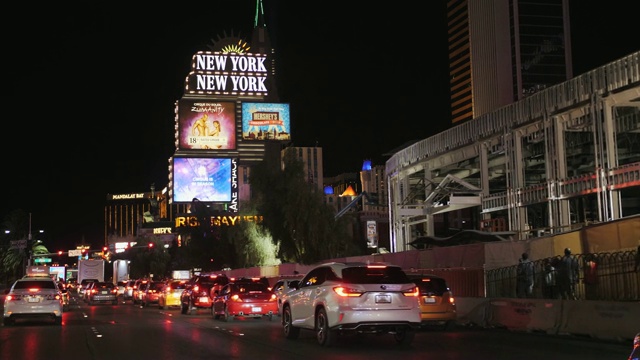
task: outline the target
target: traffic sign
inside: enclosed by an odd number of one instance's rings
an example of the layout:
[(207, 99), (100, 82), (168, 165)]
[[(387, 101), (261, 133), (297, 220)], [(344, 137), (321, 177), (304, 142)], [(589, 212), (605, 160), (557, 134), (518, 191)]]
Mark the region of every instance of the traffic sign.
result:
[(70, 250), (68, 251), (68, 255), (71, 257), (81, 256), (82, 254), (82, 250), (76, 249), (78, 250)]
[(51, 263), (52, 261), (52, 259), (51, 258), (37, 257), (34, 260), (35, 263)]

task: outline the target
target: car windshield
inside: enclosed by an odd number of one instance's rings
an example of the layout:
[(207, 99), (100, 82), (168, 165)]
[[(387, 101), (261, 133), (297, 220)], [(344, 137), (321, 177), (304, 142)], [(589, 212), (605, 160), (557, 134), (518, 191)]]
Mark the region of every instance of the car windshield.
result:
[(32, 288), (47, 289), (56, 289), (56, 285), (53, 281), (45, 280), (36, 280), (32, 281), (19, 281), (15, 283), (14, 288), (15, 289), (28, 289)]
[(358, 284), (395, 284), (412, 283), (401, 268), (392, 266), (382, 267), (371, 267), (359, 266), (357, 267), (347, 267), (342, 270), (342, 278), (345, 283)]

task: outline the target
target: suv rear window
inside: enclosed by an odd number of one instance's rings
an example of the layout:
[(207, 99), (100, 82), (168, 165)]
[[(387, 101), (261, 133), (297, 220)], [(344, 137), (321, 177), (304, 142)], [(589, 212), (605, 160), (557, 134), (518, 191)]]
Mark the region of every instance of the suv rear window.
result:
[(421, 295), (433, 295), (442, 296), (444, 292), (449, 291), (446, 281), (442, 278), (428, 277), (423, 278), (416, 278), (411, 280), (419, 287)]
[(26, 289), (30, 288), (49, 289), (57, 289), (55, 282), (51, 280), (30, 280), (28, 281), (17, 281), (14, 286), (13, 288), (16, 289)]
[(381, 267), (373, 267), (360, 266), (356, 267), (350, 267), (342, 269), (342, 277), (345, 282), (355, 284), (404, 284), (412, 282), (401, 268), (393, 266)]

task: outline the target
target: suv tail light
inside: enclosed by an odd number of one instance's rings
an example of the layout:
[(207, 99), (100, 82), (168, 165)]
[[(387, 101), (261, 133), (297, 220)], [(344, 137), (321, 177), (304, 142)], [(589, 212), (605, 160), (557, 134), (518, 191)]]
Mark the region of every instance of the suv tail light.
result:
[(407, 297), (417, 297), (420, 295), (420, 291), (418, 287), (413, 287), (413, 288), (403, 291), (403, 295)]
[(337, 286), (339, 287), (334, 287), (333, 289), (335, 293), (342, 297), (359, 297), (363, 295), (364, 291), (357, 289), (353, 288), (349, 288), (341, 286)]

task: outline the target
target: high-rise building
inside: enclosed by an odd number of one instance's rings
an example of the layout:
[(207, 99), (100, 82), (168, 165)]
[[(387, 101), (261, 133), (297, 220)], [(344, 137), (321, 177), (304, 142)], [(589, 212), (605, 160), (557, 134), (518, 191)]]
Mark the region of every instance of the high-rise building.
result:
[(317, 191), (323, 192), (323, 164), (322, 147), (297, 147), (291, 146), (284, 148), (281, 152), (281, 158), (284, 159), (286, 154), (293, 153), (297, 159), (303, 163), (304, 178), (307, 183), (312, 184), (317, 187)]
[(466, 122), (524, 98), (547, 87), (569, 80), (573, 77), (571, 49), (568, 0), (449, 0), (447, 6), (451, 108), (452, 123)]

